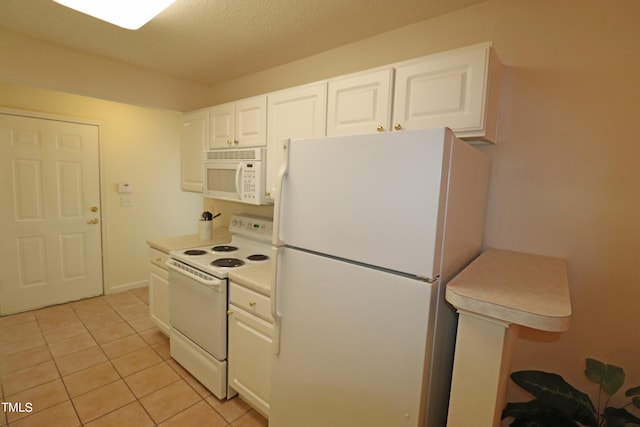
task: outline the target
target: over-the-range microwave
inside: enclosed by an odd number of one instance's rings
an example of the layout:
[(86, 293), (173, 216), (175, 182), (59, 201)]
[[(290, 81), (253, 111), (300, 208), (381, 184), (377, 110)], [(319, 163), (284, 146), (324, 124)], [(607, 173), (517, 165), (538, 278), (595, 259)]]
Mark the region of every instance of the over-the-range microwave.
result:
[(204, 196), (214, 198), (240, 202), (257, 205), (271, 204), (266, 195), (266, 168), (265, 164), (266, 154), (266, 148), (261, 147), (239, 149), (231, 148), (206, 151), (204, 155), (204, 163), (205, 169)]

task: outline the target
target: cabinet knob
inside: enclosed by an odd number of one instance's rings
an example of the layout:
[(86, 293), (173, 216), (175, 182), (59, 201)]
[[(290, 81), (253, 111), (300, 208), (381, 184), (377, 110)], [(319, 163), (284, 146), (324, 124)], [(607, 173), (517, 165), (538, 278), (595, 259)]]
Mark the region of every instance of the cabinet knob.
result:
[(384, 127), (380, 125), (379, 126), (378, 125), (376, 129), (377, 131), (378, 132), (382, 132), (384, 131)]
[(234, 140), (233, 142), (236, 146), (237, 144), (238, 146), (239, 142), (238, 140)]
[(96, 219), (95, 217), (87, 221), (87, 224), (98, 224), (99, 221), (97, 217)]
[(394, 130), (401, 130), (402, 128), (402, 126), (398, 123), (397, 122), (394, 126)]
[(232, 141), (230, 140), (228, 140), (226, 141), (228, 145), (231, 145), (232, 143)]
[(251, 307), (255, 307), (256, 303), (255, 301), (250, 301), (249, 304)]
[(230, 316), (234, 313), (233, 312), (232, 310), (228, 310), (227, 313), (228, 316)]

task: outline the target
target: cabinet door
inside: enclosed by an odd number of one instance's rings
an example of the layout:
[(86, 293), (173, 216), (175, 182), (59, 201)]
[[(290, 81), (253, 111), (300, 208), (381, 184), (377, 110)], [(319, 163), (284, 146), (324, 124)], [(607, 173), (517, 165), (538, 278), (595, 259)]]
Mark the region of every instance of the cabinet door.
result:
[(396, 69), (394, 103), (394, 129), (420, 129), (438, 127), (450, 127), (458, 137), (469, 136), (473, 133), (482, 133), (485, 125), (485, 114), (488, 62), (490, 49), (489, 45), (478, 45), (467, 48), (454, 50), (397, 65)]
[(208, 148), (209, 126), (209, 114), (207, 109), (183, 114), (181, 137), (181, 190), (187, 191), (203, 193), (203, 152)]
[(151, 319), (162, 332), (168, 336), (170, 328), (169, 311), (169, 294), (168, 271), (153, 264), (150, 264), (149, 298), (150, 314)]
[(274, 199), (277, 192), (277, 175), (282, 163), (283, 155), (282, 142), (287, 139), (313, 137), (321, 137), (325, 135), (326, 113), (326, 82), (297, 87), (281, 91), (268, 95), (267, 157), (267, 190), (269, 198)]
[(267, 113), (266, 96), (259, 96), (236, 102), (235, 109), (235, 137), (234, 141), (235, 145), (244, 146), (259, 146), (266, 145)]
[(391, 103), (393, 71), (392, 67), (352, 75), (328, 82), (327, 136), (347, 135), (373, 133), (388, 130), (391, 119)]
[(228, 358), (229, 386), (236, 391), (253, 406), (266, 416), (269, 415), (271, 358), (272, 349), (271, 349), (273, 329), (272, 325), (260, 319), (245, 312), (236, 306), (230, 304), (229, 329), (229, 351)]
[(209, 111), (209, 116), (210, 124), (209, 131), (210, 135), (209, 140), (209, 149), (220, 148), (228, 148), (234, 145), (235, 135), (234, 136), (235, 116), (234, 103), (228, 103), (212, 107)]

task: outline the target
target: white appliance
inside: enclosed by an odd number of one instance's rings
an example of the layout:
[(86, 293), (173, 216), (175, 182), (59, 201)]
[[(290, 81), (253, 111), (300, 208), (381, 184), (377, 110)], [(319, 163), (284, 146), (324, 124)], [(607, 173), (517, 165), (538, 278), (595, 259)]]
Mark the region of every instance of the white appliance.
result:
[(489, 164), (484, 155), (458, 139), (447, 129), (428, 130), (290, 141), (286, 147), (289, 155), (279, 175), (281, 189), (274, 211), (274, 273), (272, 293), (272, 313), (274, 320), (274, 352), (272, 364), (270, 427), (445, 426), (457, 315), (444, 301), (444, 284), (479, 254), (482, 237)]
[(270, 242), (272, 235), (272, 220), (264, 218), (237, 215), (233, 217), (229, 228), (232, 234), (232, 241), (227, 244), (201, 247), (172, 251), (167, 265), (169, 270), (170, 318), (170, 355), (214, 394), (221, 399), (228, 396), (227, 371), (227, 342), (228, 276), (229, 271), (265, 262), (269, 259)]
[(272, 203), (266, 198), (266, 148), (260, 147), (242, 149), (219, 149), (205, 152), (205, 159), (204, 163), (205, 171), (204, 196), (214, 198), (234, 201), (257, 205)]

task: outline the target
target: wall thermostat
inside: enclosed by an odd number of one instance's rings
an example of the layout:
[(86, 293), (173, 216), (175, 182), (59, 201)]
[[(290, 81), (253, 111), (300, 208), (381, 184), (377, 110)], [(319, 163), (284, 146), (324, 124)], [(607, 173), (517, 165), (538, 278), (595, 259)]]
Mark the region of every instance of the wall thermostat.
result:
[(128, 193), (132, 192), (132, 186), (128, 183), (119, 183), (117, 186), (119, 194), (120, 193)]

